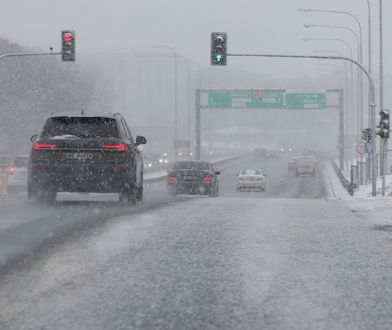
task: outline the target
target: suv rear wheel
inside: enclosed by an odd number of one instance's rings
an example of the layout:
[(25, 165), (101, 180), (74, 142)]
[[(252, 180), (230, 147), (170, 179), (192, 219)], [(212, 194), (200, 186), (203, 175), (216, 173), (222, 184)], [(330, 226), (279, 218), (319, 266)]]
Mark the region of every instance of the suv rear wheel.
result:
[(141, 175), (142, 180), (141, 178), (141, 186), (136, 188), (136, 197), (137, 201), (141, 202), (142, 200), (143, 202), (143, 189), (144, 191), (143, 182), (143, 172)]
[(136, 188), (137, 192), (136, 190), (136, 200), (140, 202), (143, 201), (143, 186)]
[(43, 193), (43, 201), (48, 204), (51, 205), (55, 203), (56, 202), (57, 192), (55, 189), (51, 188), (48, 189), (48, 190)]
[(37, 202), (44, 203), (51, 205), (55, 203), (57, 195), (57, 190), (53, 187), (48, 187), (45, 189), (41, 191), (37, 191), (31, 184), (28, 184), (27, 190), (28, 198), (29, 200), (33, 200)]
[(136, 203), (137, 199), (137, 188), (127, 188), (120, 192), (119, 195), (119, 201), (125, 203), (132, 204), (132, 205)]

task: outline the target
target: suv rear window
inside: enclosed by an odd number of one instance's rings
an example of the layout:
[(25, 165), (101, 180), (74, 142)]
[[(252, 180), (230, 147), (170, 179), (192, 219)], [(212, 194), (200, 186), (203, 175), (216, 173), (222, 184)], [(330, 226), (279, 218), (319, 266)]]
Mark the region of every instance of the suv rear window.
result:
[(46, 122), (42, 133), (42, 137), (57, 138), (73, 136), (83, 138), (112, 137), (116, 138), (120, 136), (117, 127), (116, 120), (112, 118), (102, 117), (72, 117), (64, 116), (62, 117), (55, 117), (49, 118)]
[(179, 161), (174, 164), (173, 169), (179, 169), (198, 170), (209, 170), (209, 166), (208, 163), (204, 162), (183, 161)]

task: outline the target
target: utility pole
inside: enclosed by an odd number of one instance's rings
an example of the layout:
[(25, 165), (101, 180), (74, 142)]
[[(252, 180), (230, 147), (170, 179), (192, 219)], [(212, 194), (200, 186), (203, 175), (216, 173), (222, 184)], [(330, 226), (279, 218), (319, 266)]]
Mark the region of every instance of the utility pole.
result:
[[(382, 0), (379, 0), (379, 23), (380, 51), (379, 50), (380, 56), (380, 64), (379, 68), (380, 90), (379, 94), (380, 100), (380, 114), (384, 109), (384, 102), (383, 83), (384, 85), (383, 78), (384, 73), (383, 70), (383, 13), (382, 15), (383, 8), (383, 4)], [(387, 159), (388, 139), (383, 137), (382, 137), (380, 141), (380, 173), (382, 177), (382, 196), (385, 196), (385, 177), (387, 169), (386, 168)]]

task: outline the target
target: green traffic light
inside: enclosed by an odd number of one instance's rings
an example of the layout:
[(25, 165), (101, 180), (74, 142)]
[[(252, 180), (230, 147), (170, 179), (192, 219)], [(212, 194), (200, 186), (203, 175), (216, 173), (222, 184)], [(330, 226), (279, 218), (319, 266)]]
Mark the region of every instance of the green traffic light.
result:
[(221, 62), (222, 60), (222, 55), (218, 54), (215, 56), (216, 62)]

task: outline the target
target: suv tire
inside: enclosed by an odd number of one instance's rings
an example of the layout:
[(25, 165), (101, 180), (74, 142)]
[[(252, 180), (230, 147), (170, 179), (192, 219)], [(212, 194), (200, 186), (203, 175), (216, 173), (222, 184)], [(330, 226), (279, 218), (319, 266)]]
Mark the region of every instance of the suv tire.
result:
[(124, 188), (124, 190), (123, 191), (119, 193), (119, 201), (125, 203), (133, 205), (136, 203), (137, 199), (137, 188), (135, 187), (131, 187), (133, 188)]
[(57, 195), (57, 191), (54, 188), (50, 187), (43, 193), (43, 199), (46, 204), (51, 205), (55, 204)]

